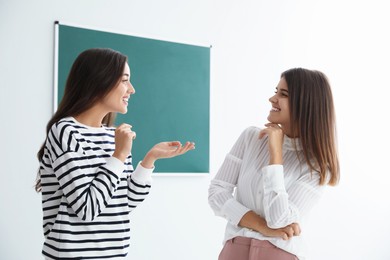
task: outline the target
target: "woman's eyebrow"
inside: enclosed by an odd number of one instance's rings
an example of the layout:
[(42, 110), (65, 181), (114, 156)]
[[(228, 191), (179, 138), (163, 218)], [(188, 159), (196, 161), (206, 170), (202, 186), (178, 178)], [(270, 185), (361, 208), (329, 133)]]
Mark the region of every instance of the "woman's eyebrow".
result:
[[(283, 92), (289, 93), (288, 92), (288, 90), (286, 89), (282, 89), (281, 87), (280, 91)], [(278, 86), (277, 88), (276, 86), (276, 90), (279, 90)]]

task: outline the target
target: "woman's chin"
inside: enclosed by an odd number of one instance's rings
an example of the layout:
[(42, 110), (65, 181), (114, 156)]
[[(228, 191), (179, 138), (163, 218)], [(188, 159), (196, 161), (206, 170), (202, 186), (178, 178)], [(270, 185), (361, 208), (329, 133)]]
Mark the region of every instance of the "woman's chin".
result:
[(127, 109), (123, 109), (123, 110), (117, 112), (117, 113), (121, 114), (125, 114), (129, 111)]
[(277, 123), (272, 115), (270, 114), (267, 118), (268, 121), (272, 123)]

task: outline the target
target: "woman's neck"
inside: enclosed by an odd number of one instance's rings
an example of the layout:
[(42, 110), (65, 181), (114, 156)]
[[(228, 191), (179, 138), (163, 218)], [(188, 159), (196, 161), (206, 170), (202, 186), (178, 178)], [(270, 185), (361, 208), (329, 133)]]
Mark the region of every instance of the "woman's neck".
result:
[(95, 107), (93, 107), (73, 117), (79, 122), (85, 125), (93, 127), (101, 127), (103, 119), (106, 115), (106, 114), (108, 114), (103, 111), (101, 111)]

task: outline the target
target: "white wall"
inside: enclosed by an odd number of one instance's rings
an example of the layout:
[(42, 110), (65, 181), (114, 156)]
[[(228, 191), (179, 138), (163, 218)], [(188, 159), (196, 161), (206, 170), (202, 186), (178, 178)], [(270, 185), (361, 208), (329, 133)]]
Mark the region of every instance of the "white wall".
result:
[(329, 77), (333, 86), (337, 112), (342, 179), (338, 187), (330, 189), (313, 212), (310, 224), (304, 231), (310, 246), (310, 260), (373, 259), (384, 260), (390, 258), (388, 235), (390, 231), (390, 198), (388, 161), (389, 91), (388, 71), (390, 61), (389, 18), (385, 1), (309, 1), (289, 1), (163, 0), (118, 0), (114, 1), (98, 0), (36, 0), (0, 0), (0, 114), (1, 121), (0, 242), (0, 259), (41, 259), (40, 253), (42, 241), (40, 195), (34, 193), (32, 187), (37, 166), (35, 154), (44, 138), (44, 128), (51, 114), (53, 59), (53, 24), (55, 20), (142, 36), (212, 45), (211, 126), (211, 174), (207, 177), (156, 177), (150, 197), (132, 214), (132, 238), (129, 259), (143, 260), (158, 259), (216, 259), (221, 247), (225, 221), (214, 216), (207, 204), (207, 191), (208, 185), (237, 136), (246, 126), (264, 124), (270, 107), (267, 100), (273, 92), (281, 72), (292, 67), (300, 66), (324, 71)]

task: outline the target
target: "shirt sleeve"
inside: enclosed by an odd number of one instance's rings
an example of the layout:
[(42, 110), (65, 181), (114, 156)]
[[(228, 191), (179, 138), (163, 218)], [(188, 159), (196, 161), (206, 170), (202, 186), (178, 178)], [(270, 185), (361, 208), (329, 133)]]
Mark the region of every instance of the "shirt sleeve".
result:
[(264, 176), (263, 183), (264, 193), (264, 197), (263, 201), (264, 205), (265, 217), (267, 224), (270, 228), (281, 228), (295, 222), (299, 222), (300, 218), (310, 211), (313, 206), (318, 202), (323, 192), (324, 186), (319, 186), (319, 175), (315, 172), (311, 173), (309, 172), (303, 173), (286, 191), (284, 177), (283, 165), (268, 165), (262, 169)]
[(149, 193), (149, 191), (151, 187), (152, 179), (151, 175), (154, 169), (153, 167), (152, 169), (144, 168), (141, 164), (141, 162), (139, 162), (135, 170), (130, 176), (128, 180), (128, 196), (129, 206), (130, 210), (134, 209), (135, 207), (143, 201)]
[(251, 128), (248, 128), (242, 133), (225, 159), (215, 177), (211, 182), (209, 189), (208, 200), (210, 206), (216, 215), (226, 218), (230, 223), (237, 226), (244, 214), (250, 210), (235, 199), (233, 195), (237, 182), (241, 167), (248, 136), (252, 133)]
[(54, 124), (47, 137), (46, 148), (49, 152), (52, 162), (54, 173), (67, 200), (68, 204), (82, 221), (93, 221), (110, 203), (118, 188), (121, 177), (126, 166), (118, 159), (114, 157), (107, 157), (104, 162), (96, 155), (86, 155), (73, 135), (74, 131), (69, 127), (64, 126), (58, 129)]

